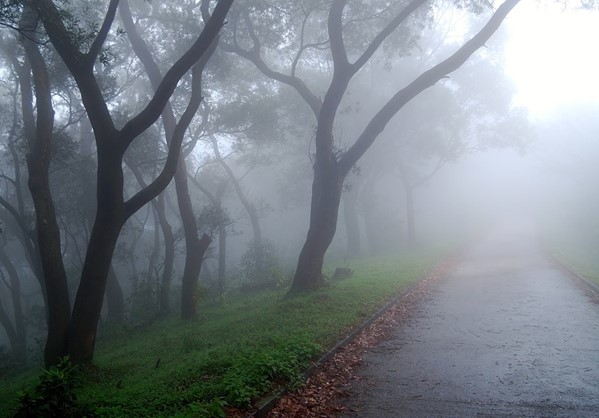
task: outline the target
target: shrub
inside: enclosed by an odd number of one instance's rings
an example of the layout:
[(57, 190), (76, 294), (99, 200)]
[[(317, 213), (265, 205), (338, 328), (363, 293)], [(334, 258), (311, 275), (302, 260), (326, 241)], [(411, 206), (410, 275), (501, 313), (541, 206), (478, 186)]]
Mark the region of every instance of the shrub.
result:
[(85, 410), (78, 404), (74, 391), (76, 384), (75, 368), (69, 361), (68, 357), (64, 357), (57, 365), (47, 369), (43, 369), (39, 379), (39, 383), (31, 390), (19, 393), (18, 396), (18, 405), (15, 418), (52, 417), (89, 417), (93, 415), (90, 412)]

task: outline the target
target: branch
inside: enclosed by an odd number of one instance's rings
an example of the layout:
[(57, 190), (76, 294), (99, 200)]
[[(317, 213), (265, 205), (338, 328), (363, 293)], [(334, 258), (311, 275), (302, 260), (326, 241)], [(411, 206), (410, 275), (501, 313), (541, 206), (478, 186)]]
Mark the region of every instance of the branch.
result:
[(210, 0), (201, 0), (200, 10), (202, 18), (204, 24), (209, 20), (210, 16), (209, 5), (210, 7)]
[(236, 29), (234, 35), (233, 44), (221, 44), (220, 46), (225, 52), (234, 53), (244, 58), (253, 63), (255, 67), (267, 77), (287, 85), (295, 89), (308, 105), (317, 119), (322, 104), (321, 100), (312, 92), (302, 80), (295, 75), (293, 71), (291, 75), (284, 74), (280, 72), (276, 71), (269, 67), (261, 57), (259, 39), (252, 30), (253, 35), (251, 35), (254, 44), (251, 50), (246, 50), (240, 47), (237, 41)]
[(355, 73), (361, 69), (375, 53), (384, 41), (386, 39), (396, 30), (399, 25), (403, 22), (416, 10), (429, 0), (413, 0), (380, 32), (377, 35), (369, 45), (361, 56), (351, 65), (353, 73)]
[(30, 238), (32, 237), (33, 233), (28, 227), (22, 217), (13, 205), (11, 204), (0, 195), (0, 206), (4, 207), (13, 217), (19, 227), (22, 231), (25, 237)]
[(162, 78), (162, 75), (158, 66), (153, 58), (147, 45), (136, 29), (131, 13), (128, 0), (121, 0), (119, 4), (119, 13), (132, 47), (135, 54), (140, 60), (155, 90), (157, 88)]
[(292, 62), (291, 71), (291, 76), (294, 77), (296, 76), (296, 68), (298, 63), (305, 48), (304, 47), (305, 27), (311, 13), (311, 10), (306, 13), (306, 14), (302, 22), (300, 34), (300, 46), (296, 55)]
[(341, 172), (348, 173), (351, 168), (368, 149), (390, 121), (400, 109), (420, 93), (463, 65), (468, 59), (475, 52), (492, 36), (512, 9), (518, 4), (520, 0), (506, 0), (497, 10), (482, 29), (451, 56), (422, 74), (404, 88), (398, 91), (379, 111), (371, 120), (356, 141), (340, 160)]
[(125, 215), (127, 218), (131, 216), (144, 205), (161, 193), (171, 180), (175, 173), (181, 151), (181, 147), (185, 132), (197, 111), (203, 98), (201, 94), (201, 75), (205, 65), (215, 48), (219, 38), (216, 38), (212, 48), (209, 53), (204, 54), (203, 59), (194, 66), (192, 70), (192, 93), (188, 105), (176, 126), (170, 144), (168, 156), (162, 171), (153, 182), (130, 198), (125, 204)]
[(100, 52), (102, 47), (105, 42), (115, 17), (116, 12), (119, 0), (111, 0), (109, 4), (108, 9), (101, 27), (88, 52), (86, 55), (87, 59), (89, 65), (93, 66)]
[(328, 21), (328, 29), (331, 52), (335, 69), (337, 71), (342, 69), (344, 70), (349, 64), (344, 42), (343, 39), (343, 28), (342, 19), (343, 11), (348, 0), (333, 0), (333, 3), (329, 12)]
[(218, 201), (215, 196), (198, 181), (197, 178), (188, 173), (188, 177), (194, 185), (199, 190), (205, 195), (207, 196), (210, 201), (214, 206), (218, 206)]
[(150, 126), (158, 119), (180, 80), (187, 71), (200, 59), (206, 56), (216, 40), (219, 32), (223, 25), (227, 13), (234, 0), (220, 0), (215, 8), (211, 17), (198, 38), (191, 47), (167, 72), (157, 88), (153, 97), (144, 109), (124, 126), (121, 132), (125, 142), (124, 147), (128, 147), (133, 140)]
[(295, 89), (308, 105), (317, 118), (322, 104), (320, 99), (313, 93), (310, 90), (304, 82), (299, 77), (287, 75), (271, 69), (262, 59), (257, 51), (248, 51), (241, 48), (239, 46), (223, 45), (222, 49), (228, 52), (235, 53), (253, 63), (255, 67), (267, 77), (287, 85)]
[(86, 63), (85, 56), (76, 46), (72, 40), (68, 30), (65, 26), (59, 11), (51, 0), (34, 0), (32, 3), (38, 12), (46, 30), (47, 35), (59, 54), (63, 59), (65, 63), (71, 72), (77, 72), (81, 71)]

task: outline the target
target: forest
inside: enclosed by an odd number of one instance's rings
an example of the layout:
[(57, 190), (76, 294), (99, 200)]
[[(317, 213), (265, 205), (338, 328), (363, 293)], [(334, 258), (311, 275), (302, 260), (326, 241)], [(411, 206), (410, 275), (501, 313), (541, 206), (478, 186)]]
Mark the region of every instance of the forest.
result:
[[(595, 171), (597, 156), (597, 101), (571, 104), (548, 117), (537, 117), (518, 99), (518, 87), (505, 67), (512, 34), (506, 24), (519, 7), (520, 0), (368, 0), (175, 0), (3, 0), (0, 9), (0, 400), (1, 416), (241, 416), (278, 388), (300, 385), (308, 365), (388, 301), (432, 271), (497, 221), (533, 219), (547, 247), (566, 262), (591, 276), (597, 271), (596, 250), (599, 239)], [(591, 13), (593, 2), (581, 2), (579, 13)], [(573, 6), (552, 1), (563, 13)]]

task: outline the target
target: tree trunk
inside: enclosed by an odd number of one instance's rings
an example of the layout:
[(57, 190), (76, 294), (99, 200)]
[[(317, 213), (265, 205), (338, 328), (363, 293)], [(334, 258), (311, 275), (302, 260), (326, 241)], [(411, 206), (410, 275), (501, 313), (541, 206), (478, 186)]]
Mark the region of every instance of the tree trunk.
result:
[(221, 165), (227, 174), (229, 179), (233, 185), (237, 195), (249, 218), (252, 227), (253, 235), (253, 240), (255, 260), (255, 273), (262, 274), (264, 270), (264, 248), (260, 223), (258, 213), (254, 204), (251, 203), (245, 195), (239, 181), (228, 164), (222, 157), (215, 136), (210, 136), (215, 156), (220, 165)]
[(172, 274), (174, 265), (175, 249), (175, 239), (170, 225), (166, 216), (165, 197), (164, 191), (157, 199), (155, 205), (162, 232), (164, 241), (164, 261), (160, 285), (159, 306), (159, 316), (165, 316), (169, 314), (171, 310), (170, 304), (171, 282)]
[(196, 291), (197, 283), (203, 260), (206, 251), (212, 240), (208, 235), (204, 234), (201, 239), (196, 239), (195, 242), (187, 242), (187, 251), (189, 255), (185, 261), (185, 270), (188, 274), (183, 276), (182, 281), (181, 306), (181, 319), (186, 320), (196, 319), (196, 310), (197, 296)]
[[(120, 130), (116, 128), (98, 81), (94, 75), (94, 67), (111, 28), (118, 4), (118, 0), (111, 0), (101, 27), (87, 52), (83, 54), (67, 29), (60, 11), (51, 0), (39, 0), (32, 3), (40, 13), (48, 37), (76, 82), (84, 105), (94, 131), (98, 157), (96, 215), (88, 246), (68, 331), (67, 348), (71, 361), (75, 363), (90, 362), (93, 358), (95, 339), (109, 270), (115, 246), (121, 229), (126, 220), (165, 189), (172, 178), (178, 162), (184, 133), (189, 126), (202, 100), (200, 85), (202, 72), (215, 47), (218, 36), (233, 0), (219, 0), (203, 30), (191, 46), (168, 70), (147, 105), (135, 116), (126, 122)], [(190, 100), (176, 127), (166, 160), (161, 172), (147, 188), (142, 189), (125, 202), (123, 193), (124, 181), (122, 166), (124, 153), (134, 140), (156, 122), (182, 78), (190, 69), (192, 73), (192, 86)], [(58, 278), (62, 281), (58, 267), (63, 267), (60, 251), (60, 235), (49, 237), (56, 223), (55, 214), (36, 204), (37, 224), (48, 228), (38, 228), (39, 248), (59, 251), (57, 259), (54, 252), (41, 251), (49, 300), (52, 292), (63, 290), (59, 285), (55, 291), (50, 284)], [(41, 131), (51, 137), (53, 124), (39, 122), (47, 120), (46, 109), (51, 109), (51, 95), (37, 97), (38, 112), (38, 141)], [(51, 312), (68, 312), (68, 292), (66, 302), (61, 305), (53, 301)], [(36, 95), (50, 90), (36, 88)], [(47, 165), (42, 165), (46, 170), (43, 180), (47, 183)], [(39, 187), (30, 177), (30, 189), (34, 189), (32, 185)], [(29, 158), (28, 162), (31, 170), (35, 159)], [(51, 204), (49, 188), (47, 198)], [(50, 263), (60, 261), (59, 266)], [(64, 351), (64, 342), (59, 348)], [(43, 81), (47, 84), (47, 74)], [(203, 254), (198, 254), (200, 262)], [(64, 279), (66, 290), (66, 273)]]
[(122, 226), (122, 219), (105, 213), (101, 210), (96, 217), (92, 231), (82, 272), (81, 279), (73, 309), (69, 332), (68, 345), (68, 351), (71, 361), (77, 364), (91, 362), (93, 357), (97, 327), (101, 314), (102, 305), (114, 249)]
[(220, 222), (218, 229), (219, 242), (218, 249), (218, 296), (219, 302), (223, 303), (223, 299), (226, 277), (226, 260), (227, 238), (227, 226), (225, 223), (224, 214), (224, 210), (222, 206), (222, 199), (228, 183), (226, 180), (221, 182), (214, 196), (214, 202), (218, 208), (219, 212), (221, 213)]
[(107, 312), (106, 323), (113, 325), (119, 325), (123, 323), (125, 310), (124, 305), (124, 298), (122, 289), (115, 271), (111, 264), (109, 271), (105, 294), (105, 299), (107, 306)]
[(0, 299), (0, 324), (4, 329), (8, 337), (11, 348), (12, 353), (14, 358), (17, 359), (20, 354), (20, 350), (17, 351), (16, 347), (18, 347), (18, 339), (15, 327), (14, 327), (6, 310), (3, 305)]
[(346, 228), (347, 240), (346, 257), (349, 259), (359, 257), (361, 248), (361, 240), (358, 215), (357, 210), (357, 191), (354, 187), (343, 194), (344, 219)]
[(319, 169), (318, 164), (315, 165), (310, 216), (310, 224), (306, 240), (300, 254), (290, 293), (295, 294), (314, 290), (322, 286), (324, 282), (322, 275), (322, 270), (325, 254), (335, 234), (344, 176), (340, 172), (337, 164), (334, 161)]
[(27, 354), (27, 342), (25, 320), (22, 306), (20, 280), (16, 269), (10, 258), (8, 257), (3, 248), (0, 248), (0, 261), (7, 272), (10, 280), (10, 291), (13, 308), (14, 324), (14, 339), (11, 337), (11, 348), (15, 359), (20, 366), (26, 366)]
[(407, 239), (407, 245), (409, 249), (413, 249), (416, 244), (415, 219), (414, 196), (413, 197), (414, 188), (406, 184), (405, 192), (406, 194), (406, 205)]
[[(204, 254), (211, 241), (207, 236), (199, 238), (196, 220), (188, 190), (186, 161), (181, 157), (178, 162), (177, 169), (174, 176), (177, 199), (185, 237), (186, 247), (186, 257), (182, 280), (182, 308), (186, 311), (182, 313), (182, 318), (188, 319), (195, 315), (195, 304), (192, 300), (199, 275)], [(148, 47), (139, 35), (131, 17), (128, 2), (122, 1), (119, 8), (122, 19), (133, 48), (136, 54), (144, 66), (153, 87), (156, 91), (162, 80), (161, 73)], [(162, 117), (167, 143), (171, 143), (177, 122), (171, 105), (167, 103), (162, 113)]]
[[(47, 69), (37, 43), (30, 37), (24, 36), (22, 40), (33, 74), (37, 111), (35, 138), (29, 138), (30, 146), (27, 162), (29, 173), (28, 184), (35, 208), (37, 240), (40, 253), (40, 259), (46, 285), (48, 332), (44, 354), (46, 366), (56, 364), (65, 354), (65, 345), (70, 315), (70, 306), (66, 272), (62, 260), (60, 233), (56, 218), (55, 210), (49, 184), (49, 169), (52, 152), (52, 142), (54, 122), (54, 113)], [(25, 6), (20, 24), (22, 29), (32, 34), (38, 29), (38, 15), (31, 7)]]
[(224, 292), (225, 283), (226, 275), (226, 258), (227, 238), (226, 225), (220, 225), (218, 229), (219, 238), (218, 249), (218, 283), (219, 299), (222, 303)]

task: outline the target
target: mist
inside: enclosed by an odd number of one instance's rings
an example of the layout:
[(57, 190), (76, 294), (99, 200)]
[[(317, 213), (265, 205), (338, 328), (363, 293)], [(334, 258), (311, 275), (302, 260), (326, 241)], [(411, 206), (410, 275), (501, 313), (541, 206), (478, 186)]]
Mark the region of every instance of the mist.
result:
[[(0, 376), (8, 382), (0, 399), (12, 399), (12, 380), (28, 370), (94, 364), (102, 374), (115, 362), (115, 376), (127, 371), (127, 345), (145, 347), (137, 355), (186, 390), (201, 392), (216, 375), (215, 396), (166, 404), (167, 415), (214, 416), (257, 411), (264, 396), (300, 379), (309, 364), (394, 300), (432, 276), (461, 285), (460, 291), (432, 281), (421, 294), (469, 294), (480, 282), (470, 282), (469, 266), (480, 258), (510, 256), (522, 269), (556, 262), (592, 287), (599, 275), (598, 177), (594, 174), (599, 160), (599, 89), (595, 78), (599, 67), (593, 44), (597, 11), (593, 2), (537, 4), (508, 0), (501, 2), (424, 1), (310, 1), (255, 4), (234, 0), (154, 2), (138, 1), (41, 2), (8, 4), (0, 6), (0, 223)], [(109, 404), (87, 375), (80, 404), (90, 408)], [(261, 378), (251, 366), (289, 354), (276, 370)], [(130, 398), (108, 413), (154, 414), (157, 410), (129, 409)], [(264, 356), (248, 351), (253, 345), (281, 350)], [(472, 269), (494, 277), (485, 264)], [(13, 399), (12, 412), (27, 407)], [(455, 306), (440, 299), (433, 307)], [(491, 303), (510, 302), (500, 294)]]

